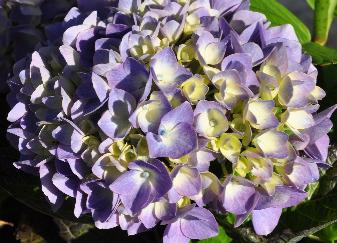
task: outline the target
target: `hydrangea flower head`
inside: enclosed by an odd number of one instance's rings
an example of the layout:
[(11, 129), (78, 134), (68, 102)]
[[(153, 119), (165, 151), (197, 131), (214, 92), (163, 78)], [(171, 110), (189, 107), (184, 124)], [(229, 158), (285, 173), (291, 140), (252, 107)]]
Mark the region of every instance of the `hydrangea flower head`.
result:
[(91, 214), (97, 227), (106, 229), (119, 226), (131, 235), (150, 229), (159, 223), (167, 225), (163, 238), (165, 243), (187, 242), (191, 239), (205, 239), (216, 236), (218, 227), (213, 213), (235, 214), (235, 227), (239, 226), (251, 215), (255, 231), (262, 235), (270, 234), (276, 226), (283, 209), (299, 204), (307, 198), (306, 187), (319, 178), (319, 167), (325, 165), (329, 143), (328, 131), (333, 127), (330, 118), (337, 106), (319, 112), (319, 102), (326, 94), (316, 85), (317, 73), (310, 56), (304, 54), (291, 25), (272, 27), (264, 15), (249, 11), (249, 0), (207, 0), (141, 0), (99, 1), (95, 4), (88, 0), (80, 0), (77, 8), (71, 9), (62, 23), (51, 29), (62, 34), (60, 44), (44, 46), (14, 65), (14, 76), (8, 81), (11, 91), (7, 99), (12, 109), (8, 116), (11, 125), (8, 129), (8, 138), (20, 152), (20, 160), (14, 163), (16, 167), (41, 177), (42, 191), (55, 210), (59, 208), (66, 195), (75, 199), (74, 215)]

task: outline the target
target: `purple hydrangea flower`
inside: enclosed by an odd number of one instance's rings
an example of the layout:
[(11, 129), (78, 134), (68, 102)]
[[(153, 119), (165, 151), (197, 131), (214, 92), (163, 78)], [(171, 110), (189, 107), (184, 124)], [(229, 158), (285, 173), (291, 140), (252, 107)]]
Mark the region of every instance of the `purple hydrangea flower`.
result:
[(185, 102), (178, 107), (168, 113), (162, 117), (158, 130), (158, 135), (150, 132), (146, 136), (148, 144), (150, 157), (154, 158), (157, 157), (170, 157), (175, 159), (183, 156), (189, 153), (195, 149), (197, 145), (197, 138), (196, 133), (193, 127), (193, 112), (191, 107), (189, 103)]
[(163, 242), (167, 243), (180, 242), (188, 242), (192, 239), (205, 239), (213, 237), (218, 234), (218, 225), (212, 213), (205, 208), (195, 207), (195, 205), (190, 205), (183, 208), (178, 212), (176, 217), (168, 222), (164, 233)]
[[(233, 226), (237, 227), (250, 218), (257, 234), (269, 235), (277, 225), (283, 209), (299, 204), (307, 197), (306, 187), (319, 178), (319, 168), (326, 165), (329, 142), (328, 133), (332, 127), (331, 117), (337, 105), (320, 112), (319, 103), (326, 93), (316, 85), (317, 71), (308, 55), (304, 54), (292, 26), (286, 25), (272, 27), (264, 15), (250, 11), (248, 0), (142, 1), (131, 0), (105, 1), (79, 0), (77, 6), (70, 9), (63, 21), (46, 26), (47, 43), (16, 63), (8, 83), (11, 91), (7, 97), (10, 106), (8, 136), (10, 143), (20, 151), (20, 159), (13, 164), (16, 168), (40, 177), (42, 190), (55, 211), (60, 207), (65, 197), (72, 197), (75, 202), (74, 213), (76, 217), (90, 213), (97, 228), (107, 229), (119, 226), (132, 235), (148, 230), (159, 224), (167, 225), (163, 238), (164, 242), (187, 242), (191, 239), (206, 239), (217, 235), (218, 226), (212, 212), (234, 214), (236, 219)], [(0, 7), (0, 42), (8, 45), (8, 34), (2, 26), (11, 25)], [(221, 172), (213, 168), (223, 168), (225, 177), (217, 177)], [(3, 55), (0, 50), (0, 67)]]
[[(150, 160), (149, 162), (139, 161), (135, 161), (129, 164), (130, 171), (126, 172), (115, 180), (109, 187), (112, 191), (119, 194), (124, 205), (126, 209), (130, 211), (131, 213), (135, 213), (146, 206), (150, 203), (161, 198), (161, 197), (167, 193), (170, 188), (172, 183), (167, 170), (161, 161), (157, 160)], [(127, 191), (125, 191), (125, 187), (130, 189)]]

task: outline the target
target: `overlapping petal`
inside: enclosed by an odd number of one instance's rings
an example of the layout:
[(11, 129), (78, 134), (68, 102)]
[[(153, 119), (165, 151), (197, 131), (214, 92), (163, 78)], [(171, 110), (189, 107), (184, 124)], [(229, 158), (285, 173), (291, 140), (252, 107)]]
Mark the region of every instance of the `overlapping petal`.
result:
[(177, 59), (175, 54), (171, 48), (166, 48), (159, 52), (152, 58), (150, 66), (151, 66), (151, 73), (156, 83), (160, 89), (164, 92), (171, 92), (181, 84), (193, 75), (185, 68), (178, 63)]
[[(167, 170), (160, 160), (153, 160), (149, 162), (140, 161), (136, 161), (129, 164), (130, 171), (126, 172), (116, 179), (109, 187), (112, 191), (120, 195), (124, 206), (126, 207), (126, 209), (133, 213), (137, 212), (148, 205), (155, 200), (157, 200), (163, 196), (171, 187), (172, 183)], [(125, 191), (125, 188), (130, 188), (130, 191)]]
[(197, 138), (196, 133), (192, 125), (193, 123), (193, 111), (190, 105), (186, 102), (181, 105), (173, 110), (167, 113), (162, 119), (158, 130), (158, 134), (156, 134), (149, 132), (146, 137), (148, 144), (150, 157), (168, 157), (176, 159), (181, 157), (189, 153), (195, 149), (197, 145)]
[(132, 95), (125, 91), (118, 89), (112, 89), (110, 92), (108, 104), (109, 110), (104, 113), (98, 123), (98, 125), (106, 135), (112, 138), (122, 138), (127, 135), (131, 128), (131, 124), (128, 120), (132, 113), (136, 107), (136, 103), (135, 99)]

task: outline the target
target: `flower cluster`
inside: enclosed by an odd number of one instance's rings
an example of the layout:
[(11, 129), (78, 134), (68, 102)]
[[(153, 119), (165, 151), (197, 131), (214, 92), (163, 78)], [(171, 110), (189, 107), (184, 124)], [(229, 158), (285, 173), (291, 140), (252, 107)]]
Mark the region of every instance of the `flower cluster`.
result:
[(337, 106), (318, 113), (318, 103), (326, 94), (316, 84), (317, 72), (308, 55), (304, 54), (291, 25), (272, 27), (263, 14), (249, 11), (249, 0), (140, 0), (100, 1), (80, 0), (79, 8), (72, 8), (62, 22), (50, 29), (54, 33), (63, 32), (61, 44), (42, 47), (30, 56), (19, 61), (14, 67), (14, 77), (9, 80), (11, 91), (7, 99), (12, 108), (7, 119), (12, 123), (8, 130), (8, 137), (13, 145), (19, 149), (22, 158), (14, 166), (40, 177), (43, 193), (56, 211), (66, 197), (76, 198), (74, 215), (91, 214), (97, 228), (107, 229), (119, 226), (131, 235), (150, 229), (159, 223), (166, 225), (163, 242), (187, 242), (191, 239), (206, 239), (217, 235), (218, 226), (213, 213), (235, 215), (235, 227), (240, 226), (250, 215), (256, 232), (262, 235), (270, 234), (277, 225), (282, 209), (296, 205), (307, 198), (306, 186), (319, 178), (319, 166), (325, 166), (329, 141), (327, 134), (332, 127), (330, 117)]
[(9, 77), (14, 60), (18, 60), (30, 53), (34, 51), (36, 45), (41, 42), (45, 41), (46, 38), (43, 30), (43, 26), (48, 26), (50, 28), (63, 19), (64, 15), (71, 7), (73, 5), (72, 0), (59, 0), (55, 1), (35, 0), (0, 0), (0, 92), (4, 93), (7, 88), (6, 82)]

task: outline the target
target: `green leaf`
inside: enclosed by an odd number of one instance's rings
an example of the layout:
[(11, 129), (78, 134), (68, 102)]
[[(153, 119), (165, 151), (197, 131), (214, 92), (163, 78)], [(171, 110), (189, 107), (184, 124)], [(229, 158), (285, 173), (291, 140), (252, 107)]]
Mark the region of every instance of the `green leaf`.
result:
[(223, 227), (226, 232), (226, 234), (230, 236), (233, 240), (233, 242), (240, 242), (259, 243), (263, 243), (267, 242), (267, 239), (263, 236), (257, 235), (251, 225), (243, 223), (240, 227), (235, 228), (231, 222), (233, 220), (232, 218), (233, 214), (228, 217), (214, 213), (215, 216), (220, 226)]
[(231, 238), (226, 234), (225, 230), (221, 227), (219, 227), (219, 232), (218, 236), (211, 238), (203, 240), (199, 240), (198, 243), (228, 243), (232, 242), (232, 238)]
[(298, 233), (293, 233), (292, 234), (291, 229), (288, 229), (284, 232), (273, 237), (268, 239), (268, 242), (280, 242), (294, 243), (302, 241), (305, 238), (311, 236), (317, 232), (330, 226), (334, 224), (337, 220), (333, 220), (326, 223), (321, 224), (317, 226), (312, 227), (301, 231), (296, 232)]
[(331, 225), (318, 232), (316, 235), (322, 240), (324, 241), (328, 241), (332, 242), (336, 240), (337, 240), (337, 223), (335, 223)]
[[(308, 5), (314, 10), (315, 8), (315, 1), (317, 0), (307, 0)], [(337, 18), (337, 8), (336, 6), (334, 13), (334, 14)]]
[(315, 0), (307, 0), (308, 5), (314, 10), (315, 6)]
[(303, 44), (311, 41), (311, 34), (307, 26), (300, 20), (290, 11), (285, 7), (281, 4), (274, 0), (251, 0), (251, 10), (259, 12), (265, 14), (267, 18), (271, 23), (274, 26), (286, 24), (291, 24), (294, 28), (300, 42)]
[(325, 45), (328, 39), (329, 33), (334, 16), (334, 12), (336, 8), (337, 2), (337, 0), (316, 0), (315, 3), (315, 12), (314, 31), (315, 35), (314, 36), (314, 41), (319, 44), (321, 45)]
[(316, 43), (311, 42), (303, 45), (304, 50), (310, 55), (312, 56), (314, 64), (319, 65), (326, 65), (337, 64), (337, 49), (330, 48), (322, 46)]

